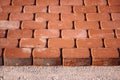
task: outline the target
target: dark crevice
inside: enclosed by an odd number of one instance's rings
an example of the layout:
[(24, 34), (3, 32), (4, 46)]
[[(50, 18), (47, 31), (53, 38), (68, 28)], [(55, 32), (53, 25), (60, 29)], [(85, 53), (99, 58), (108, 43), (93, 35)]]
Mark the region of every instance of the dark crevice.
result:
[(110, 18), (110, 21), (112, 21), (112, 17), (110, 12), (109, 14)]
[(2, 56), (1, 54), (2, 58), (2, 65), (4, 65), (4, 50), (6, 49), (2, 49)]
[(44, 47), (48, 48), (48, 39), (46, 39), (46, 46)]
[(76, 39), (74, 39), (74, 48), (77, 48), (76, 41)]
[(85, 4), (84, 0), (82, 0), (83, 4), (84, 7), (85, 5)]
[(7, 20), (10, 20), (10, 13), (8, 13), (8, 17)]
[(59, 13), (59, 21), (61, 21), (61, 13)]
[(96, 13), (98, 13), (98, 6), (96, 6)]
[(18, 39), (18, 44), (17, 46), (19, 49), (20, 45), (20, 40), (22, 39)]
[(34, 5), (36, 5), (36, 0), (34, 0)]
[(49, 6), (47, 6), (47, 13), (49, 13)]
[(63, 63), (63, 59), (62, 52), (62, 48), (60, 48), (60, 54), (61, 62), (61, 66)]
[(22, 6), (22, 10), (21, 13), (24, 13), (24, 6)]
[(10, 0), (10, 5), (12, 5), (12, 0)]
[(75, 29), (75, 24), (73, 20), (72, 23), (72, 29)]
[(87, 34), (87, 38), (89, 38), (89, 34), (88, 30), (86, 30)]
[(58, 4), (60, 7), (61, 3), (60, 5), (60, 0), (58, 0)]
[(105, 48), (104, 39), (102, 37), (102, 48)]
[(90, 65), (92, 65), (92, 56), (91, 49), (89, 47), (90, 59)]
[(113, 31), (114, 35), (114, 38), (117, 38), (117, 36), (115, 32), (115, 28)]
[(46, 29), (48, 29), (48, 21), (46, 21)]
[(32, 30), (32, 38), (34, 38), (34, 34), (35, 30)]
[(22, 21), (20, 21), (19, 29), (23, 28), (21, 27), (22, 25)]
[(59, 38), (62, 38), (62, 30), (60, 28), (59, 32), (60, 32)]
[(120, 56), (120, 48), (118, 48), (119, 58)]
[(8, 32), (8, 30), (6, 30), (5, 33), (5, 38), (7, 38)]
[(32, 48), (31, 51), (31, 65), (33, 65), (33, 53), (32, 55), (34, 48)]
[(71, 8), (71, 13), (74, 13), (74, 10), (72, 5)]
[(106, 0), (106, 3), (108, 7), (109, 5), (108, 0)]
[(33, 13), (33, 21), (35, 21), (35, 13)]
[(87, 21), (86, 14), (85, 12), (84, 15), (85, 19), (83, 20)]
[(101, 25), (99, 20), (98, 22), (99, 26), (99, 29), (101, 29)]

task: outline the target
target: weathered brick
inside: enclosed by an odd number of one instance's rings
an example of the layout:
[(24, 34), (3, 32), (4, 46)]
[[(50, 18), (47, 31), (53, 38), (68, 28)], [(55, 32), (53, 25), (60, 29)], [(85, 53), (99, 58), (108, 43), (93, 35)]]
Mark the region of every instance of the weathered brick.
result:
[(6, 48), (17, 47), (18, 43), (18, 40), (16, 39), (10, 39), (4, 38), (0, 38), (0, 48)]
[(120, 61), (118, 58), (119, 58), (119, 54), (117, 49), (113, 48), (96, 48), (91, 50), (92, 52), (92, 56), (93, 60), (92, 58), (93, 62), (92, 60), (92, 65), (98, 65), (96, 66), (100, 65), (98, 66), (109, 65), (119, 65), (119, 61)]
[(72, 21), (49, 21), (48, 24), (48, 28), (51, 29), (72, 29)]
[(114, 48), (120, 48), (120, 39), (118, 38), (119, 39), (114, 38), (116, 39), (105, 39), (104, 41), (105, 47), (108, 47), (111, 48), (109, 47)]
[(33, 5), (34, 4), (34, 0), (12, 0), (12, 5)]
[(8, 18), (8, 14), (6, 13), (0, 13), (0, 20), (7, 20)]
[(35, 13), (42, 12), (46, 12), (47, 11), (47, 7), (45, 6), (25, 6), (24, 9), (24, 13)]
[(120, 30), (118, 30), (120, 29), (116, 30), (116, 34), (117, 38), (120, 38)]
[(83, 1), (82, 3), (82, 0), (61, 0), (60, 3), (60, 5), (82, 5)]
[(114, 13), (110, 14), (112, 15), (112, 20), (115, 21), (120, 20), (120, 13)]
[(34, 35), (34, 37), (45, 38), (58, 38), (59, 36), (59, 30), (53, 29), (41, 29), (39, 30), (35, 30)]
[(75, 49), (73, 48), (71, 49), (63, 49), (62, 55), (63, 57), (63, 65), (66, 66), (83, 66), (90, 65), (90, 61), (91, 63), (90, 58), (90, 54), (88, 49), (86, 48), (87, 49), (83, 48), (84, 49), (80, 48), (81, 49), (77, 48)]
[(10, 0), (0, 0), (0, 6), (10, 5), (8, 4), (10, 4)]
[(46, 27), (46, 22), (42, 22), (30, 21), (23, 21), (21, 27), (23, 29), (33, 29), (31, 30), (36, 29), (45, 29)]
[(119, 24), (120, 26), (120, 21), (103, 21), (99, 24), (101, 24), (101, 28), (104, 29), (120, 29)]
[(58, 5), (58, 0), (49, 0), (43, 1), (45, 0), (36, 0), (36, 5), (43, 6), (54, 5)]
[(68, 39), (56, 38), (52, 38), (48, 40), (48, 47), (51, 48), (70, 48), (74, 47), (74, 40), (72, 39)]
[(75, 29), (98, 29), (99, 27), (99, 25), (97, 21), (75, 21)]
[(5, 30), (1, 30), (0, 28), (0, 38), (4, 38), (6, 33), (6, 31)]
[(59, 20), (59, 15), (55, 13), (37, 13), (35, 19), (37, 21), (41, 22), (50, 21), (54, 21)]
[(88, 38), (90, 39), (87, 38), (83, 39), (85, 38), (81, 39), (77, 39), (76, 44), (77, 44), (77, 48), (97, 48), (102, 47), (102, 40), (101, 39), (93, 38), (94, 39)]
[(120, 12), (120, 6), (98, 6), (98, 11), (101, 13), (108, 13), (106, 12), (111, 13), (115, 13)]
[(0, 29), (19, 29), (19, 27), (20, 23), (17, 21), (9, 21), (1, 20), (0, 23)]
[(75, 6), (73, 7), (74, 13), (96, 13), (96, 7), (94, 6)]
[(71, 6), (50, 6), (49, 9), (49, 13), (71, 13), (72, 9), (71, 11)]
[(118, 5), (119, 7), (120, 4), (120, 0), (108, 0), (108, 4), (111, 5)]
[(14, 38), (18, 39), (23, 38), (31, 38), (32, 36), (32, 30), (8, 30), (7, 38)]
[(20, 20), (18, 21), (23, 20), (33, 20), (33, 14), (31, 13), (11, 13), (10, 16), (10, 20)]
[(22, 11), (22, 7), (20, 6), (1, 6), (0, 11), (0, 12), (7, 13), (20, 12)]
[(114, 38), (114, 32), (111, 30), (98, 30), (93, 29), (89, 30), (88, 34), (89, 32), (89, 37), (92, 38)]
[(45, 47), (46, 45), (46, 40), (45, 39), (37, 38), (22, 38), (20, 41), (20, 47), (24, 47), (22, 48), (26, 47), (28, 48), (41, 47)]
[(9, 66), (21, 66), (28, 65), (32, 65), (31, 51), (31, 49), (29, 48), (6, 48), (4, 51), (4, 65)]
[(75, 38), (79, 39), (80, 38), (86, 38), (87, 37), (87, 33), (86, 30), (81, 30), (83, 29), (79, 30), (81, 29), (77, 30), (62, 30), (62, 38), (68, 39)]
[(61, 20), (64, 21), (84, 21), (84, 14), (80, 13), (78, 14), (71, 13), (69, 14), (61, 14)]
[(91, 5), (106, 5), (107, 1), (106, 3), (106, 0), (91, 0), (93, 1), (88, 0), (84, 0), (84, 2), (86, 6)]
[[(42, 66), (56, 66), (61, 65), (60, 51), (59, 49), (45, 48), (35, 48), (33, 51), (33, 65)], [(48, 53), (49, 53), (49, 54), (48, 55)]]
[(87, 21), (109, 21), (110, 19), (110, 15), (107, 13), (88, 13), (87, 15), (86, 13)]

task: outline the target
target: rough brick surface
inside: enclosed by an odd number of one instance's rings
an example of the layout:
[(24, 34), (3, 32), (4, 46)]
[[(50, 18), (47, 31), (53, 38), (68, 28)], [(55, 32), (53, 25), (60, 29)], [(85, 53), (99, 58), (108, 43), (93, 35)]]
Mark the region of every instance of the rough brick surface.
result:
[(64, 66), (86, 66), (90, 65), (101, 66), (105, 65), (109, 66), (116, 65), (120, 65), (120, 0), (0, 0), (0, 65), (20, 66), (24, 65), (47, 66), (59, 66), (57, 65)]

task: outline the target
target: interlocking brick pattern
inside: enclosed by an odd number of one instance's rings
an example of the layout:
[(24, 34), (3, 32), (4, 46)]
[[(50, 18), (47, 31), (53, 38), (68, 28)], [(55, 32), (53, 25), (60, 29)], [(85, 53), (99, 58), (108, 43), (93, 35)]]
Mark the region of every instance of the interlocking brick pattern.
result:
[(120, 65), (120, 0), (0, 0), (0, 65), (14, 66), (19, 65), (26, 65), (49, 66), (56, 66), (60, 65), (67, 66), (79, 66), (96, 65), (94, 66), (100, 65), (98, 66), (107, 65)]

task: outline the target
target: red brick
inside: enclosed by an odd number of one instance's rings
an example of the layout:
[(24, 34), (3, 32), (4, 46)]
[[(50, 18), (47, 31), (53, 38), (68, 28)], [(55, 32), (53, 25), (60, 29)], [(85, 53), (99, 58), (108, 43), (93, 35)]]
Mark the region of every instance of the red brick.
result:
[(7, 38), (14, 38), (18, 39), (23, 38), (31, 38), (32, 36), (32, 30), (8, 30)]
[(2, 21), (1, 19), (0, 24), (0, 29), (19, 29), (19, 27), (20, 23), (17, 21), (4, 21), (6, 20)]
[(81, 14), (76, 14), (72, 13), (70, 14), (61, 14), (61, 20), (64, 21), (84, 21), (84, 14), (80, 13)]
[(70, 48), (74, 47), (74, 40), (73, 39), (69, 39), (55, 38), (51, 38), (53, 39), (49, 39), (48, 42), (48, 47), (53, 48)]
[(30, 21), (23, 21), (21, 27), (23, 29), (45, 29), (46, 27), (46, 22), (42, 22)]
[(94, 39), (88, 38), (90, 39), (86, 38), (83, 38), (85, 39), (79, 39), (75, 42), (77, 43), (77, 48), (97, 48), (102, 47), (102, 40), (100, 39), (96, 39), (92, 38)]
[(104, 29), (120, 29), (119, 24), (120, 26), (120, 21), (102, 21), (101, 24), (101, 28)]
[(108, 4), (111, 5), (120, 5), (120, 0), (108, 0)]
[(116, 30), (116, 34), (117, 38), (120, 38), (120, 30), (118, 30), (120, 29)]
[(92, 54), (93, 60), (92, 58), (93, 62), (92, 60), (92, 65), (102, 66), (105, 65), (110, 65), (108, 66), (113, 65), (119, 65), (119, 60), (120, 62), (119, 58), (119, 54), (117, 50), (118, 49), (112, 48), (98, 48), (96, 49), (92, 49)]
[(71, 13), (72, 9), (71, 11), (71, 6), (50, 6), (49, 9), (49, 13)]
[(59, 15), (55, 13), (37, 13), (36, 16), (35, 20), (41, 22), (50, 21), (54, 21), (59, 20)]
[(0, 28), (0, 38), (4, 38), (6, 33), (6, 31), (5, 30), (1, 30)]
[(63, 49), (63, 54), (62, 52), (63, 60), (63, 65), (66, 66), (75, 66), (86, 65), (90, 65), (90, 55), (89, 50), (84, 48), (82, 49), (83, 48), (77, 49), (79, 48), (73, 49), (74, 48), (70, 49)]
[(60, 3), (62, 5), (82, 5), (83, 1), (82, 3), (82, 0), (61, 0)]
[(34, 37), (45, 38), (58, 38), (59, 36), (59, 30), (53, 29), (41, 29), (39, 30), (35, 30), (34, 35)]
[(86, 14), (87, 17), (87, 21), (109, 21), (110, 19), (110, 15), (107, 13), (90, 13)]
[(98, 10), (100, 13), (104, 13), (102, 12), (107, 13), (107, 12), (110, 13), (115, 13), (120, 12), (120, 6), (98, 6)]
[(48, 24), (48, 28), (51, 29), (72, 29), (72, 22), (70, 21), (49, 21)]
[(36, 0), (36, 5), (44, 6), (53, 5), (58, 5), (58, 0), (44, 0), (46, 1), (42, 0)]
[(9, 66), (7, 65), (12, 66), (17, 66), (20, 65), (18, 66), (27, 65), (31, 65), (32, 63), (31, 53), (31, 49), (29, 48), (6, 48), (4, 52), (4, 65), (5, 65)]
[(35, 13), (42, 12), (46, 12), (47, 11), (47, 7), (45, 6), (25, 6), (24, 9), (24, 13)]
[(120, 39), (119, 38), (117, 39), (106, 39), (104, 40), (105, 46), (106, 47), (119, 48), (120, 48)]
[(97, 21), (75, 21), (75, 29), (98, 29), (99, 27), (99, 25)]
[(0, 20), (7, 20), (8, 18), (8, 14), (6, 13), (0, 13)]
[(99, 30), (91, 29), (93, 30), (89, 30), (89, 37), (92, 38), (114, 38), (114, 32), (111, 30)]
[(34, 4), (34, 0), (12, 0), (12, 5), (33, 5)]
[[(35, 48), (33, 51), (33, 65), (35, 65), (39, 66), (37, 65), (42, 66), (56, 66), (61, 65), (60, 52), (60, 50), (58, 49), (44, 48)], [(49, 56), (48, 54), (49, 52)]]
[(20, 47), (26, 47), (30, 48), (39, 47), (45, 47), (46, 43), (46, 40), (45, 39), (37, 38), (22, 38), (20, 41)]
[(74, 13), (96, 13), (96, 7), (94, 6), (75, 6), (73, 7)]
[(22, 11), (22, 7), (20, 6), (1, 6), (0, 10), (1, 9), (0, 13), (1, 12), (8, 13), (17, 12), (21, 12)]
[(16, 39), (10, 39), (4, 38), (0, 38), (0, 48), (8, 48), (17, 47), (18, 43), (18, 40)]
[(78, 38), (76, 39), (81, 38), (86, 38), (87, 37), (87, 33), (86, 30), (81, 30), (83, 29), (79, 30), (81, 29), (77, 30), (62, 30), (62, 38), (69, 39), (74, 38)]
[(120, 13), (112, 13), (111, 16), (112, 14), (112, 19), (113, 21), (120, 20)]
[(10, 5), (8, 4), (10, 4), (10, 0), (0, 0), (0, 6)]
[(33, 14), (29, 13), (11, 13), (10, 16), (10, 20), (20, 20), (18, 21), (23, 20), (33, 20)]
[(86, 6), (91, 5), (106, 5), (106, 0), (91, 0), (93, 1), (88, 0), (84, 0), (85, 5), (88, 5)]

